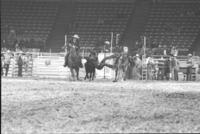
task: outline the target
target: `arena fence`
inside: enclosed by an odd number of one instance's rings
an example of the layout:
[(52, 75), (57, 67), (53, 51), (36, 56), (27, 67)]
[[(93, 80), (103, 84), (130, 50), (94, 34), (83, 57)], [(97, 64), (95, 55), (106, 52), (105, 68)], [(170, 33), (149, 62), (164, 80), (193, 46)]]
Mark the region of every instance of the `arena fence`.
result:
[[(24, 63), (23, 70), (23, 77), (28, 77), (47, 78), (69, 78), (71, 74), (70, 73), (69, 68), (64, 68), (63, 66), (65, 53), (47, 53), (33, 52), (28, 54), (29, 56), (28, 60)], [(105, 67), (101, 70), (96, 70), (96, 78), (104, 78), (113, 79), (115, 74), (114, 70), (106, 67)], [(16, 57), (17, 53), (13, 53), (15, 54), (11, 60), (10, 68), (8, 74), (9, 77), (17, 77), (18, 75), (18, 66), (16, 61)], [(187, 57), (181, 56), (182, 57), (178, 57), (178, 58), (180, 62), (180, 66), (181, 72), (180, 70), (179, 76), (180, 80), (184, 80), (185, 79), (186, 69), (187, 66), (186, 61)], [(199, 77), (198, 70), (199, 70), (198, 66), (200, 63), (200, 57), (194, 56), (193, 58), (195, 62), (193, 75), (195, 80), (200, 80), (200, 75)], [(167, 56), (159, 55), (154, 55), (153, 58), (160, 66), (161, 67), (164, 63), (164, 59), (168, 57)], [(100, 62), (104, 57), (111, 55), (113, 54), (111, 53), (99, 53), (98, 58)], [(85, 68), (81, 68), (80, 71), (80, 77), (84, 78), (85, 74)], [(107, 61), (107, 63), (112, 64), (113, 60), (112, 59)], [(89, 54), (85, 54), (81, 57), (85, 57)], [(27, 54), (22, 56), (27, 58)], [(85, 59), (83, 59), (82, 62), (85, 63)]]
[[(63, 66), (64, 62), (64, 58), (65, 54), (63, 53), (47, 53), (33, 52), (28, 55), (32, 57), (25, 63), (24, 63), (22, 72), (23, 76), (23, 77), (27, 77), (46, 78), (66, 78), (68, 79), (71, 75), (70, 71), (68, 67), (64, 68)], [(18, 75), (18, 68), (17, 61), (16, 56), (17, 58), (17, 53), (14, 53), (14, 55), (11, 60), (10, 67), (8, 73), (8, 77), (17, 77)], [(114, 76), (114, 70), (106, 67), (101, 70), (97, 70), (96, 73), (96, 78), (113, 78)], [(79, 75), (81, 78), (85, 77), (85, 69), (84, 67), (80, 69)], [(101, 60), (106, 56), (112, 55), (110, 53), (108, 54), (100, 53), (98, 58)], [(23, 60), (26, 56), (27, 59), (27, 55), (25, 53), (23, 56), (22, 54)], [(82, 62), (83, 64), (87, 61), (84, 59), (82, 59)], [(112, 60), (108, 60), (107, 63), (112, 63)], [(89, 54), (85, 54), (81, 56), (84, 57), (88, 55)]]

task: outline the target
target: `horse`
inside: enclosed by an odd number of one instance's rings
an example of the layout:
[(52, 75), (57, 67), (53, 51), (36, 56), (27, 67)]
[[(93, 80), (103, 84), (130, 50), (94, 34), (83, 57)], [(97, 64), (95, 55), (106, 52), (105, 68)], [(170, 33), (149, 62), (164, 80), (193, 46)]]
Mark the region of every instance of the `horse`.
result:
[(74, 70), (76, 73), (76, 79), (79, 80), (80, 80), (79, 77), (79, 65), (81, 61), (81, 58), (77, 51), (75, 46), (74, 45), (70, 46), (70, 47), (68, 59), (68, 66), (70, 70), (72, 79), (74, 82), (75, 78), (75, 75)]

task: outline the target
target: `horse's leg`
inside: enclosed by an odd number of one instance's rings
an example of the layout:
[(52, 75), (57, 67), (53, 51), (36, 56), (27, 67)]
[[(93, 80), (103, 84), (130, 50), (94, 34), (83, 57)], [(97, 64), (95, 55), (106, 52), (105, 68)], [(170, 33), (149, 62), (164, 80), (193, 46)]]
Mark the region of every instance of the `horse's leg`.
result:
[(116, 66), (114, 65), (106, 64), (105, 62), (104, 66), (111, 68), (114, 68)]
[(74, 82), (74, 73), (73, 68), (70, 68), (71, 76), (71, 77)]
[(95, 74), (95, 69), (92, 73), (92, 80), (94, 80)]
[(94, 74), (94, 78), (96, 78), (96, 70), (95, 68)]
[(94, 72), (92, 72), (91, 75), (91, 80), (94, 80)]
[(89, 81), (91, 81), (92, 75), (91, 71), (89, 74), (90, 74), (89, 77)]
[(125, 82), (126, 78), (127, 67), (124, 67), (123, 71), (122, 78)]
[(123, 77), (123, 68), (119, 68), (118, 73), (118, 80), (123, 81), (124, 80)]
[(112, 55), (107, 57), (106, 57), (102, 60), (100, 64), (103, 63), (108, 59), (116, 58), (118, 56), (114, 55)]
[(130, 66), (129, 62), (125, 67), (124, 74), (124, 79), (126, 82), (127, 77), (127, 73)]
[(76, 74), (77, 80), (81, 80), (79, 78), (79, 68), (74, 69), (76, 70)]
[(99, 70), (100, 70), (105, 66), (110, 68), (114, 68), (114, 65), (109, 65), (111, 64), (102, 63), (104, 64), (101, 64), (95, 67)]
[(84, 79), (85, 81), (88, 77), (88, 73), (87, 72)]
[(116, 58), (118, 56), (116, 55), (113, 55), (106, 57), (99, 63), (101, 64), (95, 64), (95, 67), (100, 70), (105, 66), (110, 67), (108, 68), (113, 68), (113, 65), (106, 64), (105, 61), (108, 59)]
[(116, 68), (115, 71), (115, 78), (113, 82), (117, 82), (118, 72), (118, 68)]

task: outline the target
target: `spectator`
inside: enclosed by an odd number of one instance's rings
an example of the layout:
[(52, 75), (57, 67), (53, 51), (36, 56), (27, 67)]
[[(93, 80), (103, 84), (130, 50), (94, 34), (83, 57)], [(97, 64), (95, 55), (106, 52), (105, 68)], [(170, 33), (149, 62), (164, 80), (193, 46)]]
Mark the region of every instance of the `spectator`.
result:
[(157, 48), (158, 46), (157, 42), (155, 41), (153, 41), (151, 45), (151, 48)]
[(171, 50), (170, 54), (173, 56), (178, 56), (178, 51), (176, 47), (174, 45), (171, 49)]
[(2, 45), (1, 43), (2, 47), (6, 47), (6, 41), (4, 40), (2, 40)]
[(157, 49), (156, 50), (156, 55), (163, 55), (163, 51), (164, 51), (162, 47), (163, 46), (159, 44)]
[(194, 65), (192, 57), (192, 54), (188, 54), (187, 65), (188, 63), (187, 70), (187, 74), (186, 72), (187, 76), (187, 81), (191, 81), (192, 79), (192, 69)]
[(110, 50), (110, 42), (109, 41), (105, 41), (104, 43), (105, 45), (104, 46), (104, 50), (105, 52), (109, 52)]
[(172, 79), (174, 80), (178, 80), (178, 76), (179, 66), (179, 62), (176, 57), (177, 56), (173, 56), (171, 60), (171, 69)]
[(141, 76), (142, 72), (142, 62), (140, 58), (140, 55), (138, 54), (137, 53), (135, 57), (135, 61), (136, 67), (135, 65), (136, 71), (136, 77), (137, 79), (141, 79), (142, 74)]
[(23, 59), (24, 69), (25, 67), (25, 72), (29, 71), (28, 70), (29, 64), (29, 53), (27, 51), (26, 55), (24, 55), (22, 59)]
[(15, 51), (18, 52), (20, 51), (20, 47), (18, 43), (16, 43), (15, 47)]
[(200, 64), (199, 62), (198, 69), (197, 73), (200, 74)]
[(154, 73), (153, 75), (155, 68), (155, 63), (152, 57), (151, 58), (151, 54), (146, 60), (147, 68), (147, 74), (148, 78), (147, 76), (148, 80), (153, 80), (154, 78), (153, 79)]
[(3, 53), (1, 53), (1, 76), (3, 76), (4, 72), (3, 73), (4, 64), (4, 60), (5, 58)]
[(17, 60), (18, 68), (18, 77), (22, 77), (22, 71), (23, 61), (22, 56), (22, 52), (19, 52), (19, 56)]
[(166, 80), (169, 80), (170, 68), (170, 60), (168, 56), (164, 63), (164, 76)]
[(7, 51), (4, 56), (5, 56), (4, 65), (4, 66), (6, 70), (5, 75), (6, 77), (8, 73), (11, 60), (11, 54), (10, 50), (7, 50)]
[(24, 46), (25, 46), (25, 42), (24, 39), (20, 41), (19, 44), (20, 49), (23, 50)]

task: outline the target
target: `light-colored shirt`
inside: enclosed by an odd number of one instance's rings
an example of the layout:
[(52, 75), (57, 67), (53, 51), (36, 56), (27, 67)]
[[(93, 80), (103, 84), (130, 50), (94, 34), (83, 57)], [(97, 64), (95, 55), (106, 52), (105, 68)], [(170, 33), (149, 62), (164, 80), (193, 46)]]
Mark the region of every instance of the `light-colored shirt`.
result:
[(188, 67), (192, 67), (194, 65), (192, 57), (191, 59), (190, 57), (187, 61)]
[(4, 63), (6, 64), (10, 64), (11, 59), (11, 55), (9, 53), (5, 53), (4, 57), (5, 57)]
[(154, 62), (153, 58), (149, 57), (146, 59), (146, 64), (154, 64)]

